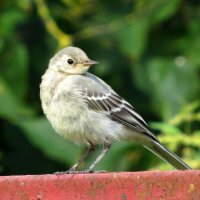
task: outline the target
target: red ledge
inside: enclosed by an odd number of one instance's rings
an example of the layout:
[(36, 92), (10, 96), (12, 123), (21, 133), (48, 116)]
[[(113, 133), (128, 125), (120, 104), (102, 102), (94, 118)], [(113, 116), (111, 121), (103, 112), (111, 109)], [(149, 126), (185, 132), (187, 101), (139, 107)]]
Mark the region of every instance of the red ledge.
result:
[(200, 171), (190, 170), (188, 171), (183, 171), (141, 172), (131, 172), (109, 173), (96, 174), (56, 175), (37, 175), (15, 176), (5, 176), (0, 177), (0, 200), (72, 200), (76, 199), (85, 200), (132, 200), (136, 199), (149, 200), (155, 200), (160, 199), (169, 200), (184, 200), (189, 199), (200, 200)]

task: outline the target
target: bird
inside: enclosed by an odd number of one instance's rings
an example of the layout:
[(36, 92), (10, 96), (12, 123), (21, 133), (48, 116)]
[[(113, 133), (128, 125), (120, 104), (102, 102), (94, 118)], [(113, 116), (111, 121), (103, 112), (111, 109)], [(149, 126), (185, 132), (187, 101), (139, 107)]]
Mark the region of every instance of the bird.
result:
[[(133, 141), (143, 146), (168, 163), (178, 170), (185, 170), (192, 169), (174, 153), (161, 144), (159, 140), (150, 129), (145, 121), (140, 114), (136, 112), (134, 107), (118, 94), (106, 83), (98, 77), (88, 72), (91, 66), (98, 64), (98, 62), (90, 59), (84, 51), (77, 47), (69, 46), (60, 50), (51, 58), (47, 69), (42, 77), (42, 80), (40, 86), (40, 96), (42, 108), (44, 113), (57, 133), (65, 139), (73, 142), (76, 144), (84, 144), (88, 146), (87, 150), (73, 166), (64, 173), (93, 173), (95, 167), (110, 149), (113, 142), (116, 141)], [(91, 152), (95, 150), (98, 145), (103, 146), (100, 154), (86, 170), (78, 171), (77, 168)]]

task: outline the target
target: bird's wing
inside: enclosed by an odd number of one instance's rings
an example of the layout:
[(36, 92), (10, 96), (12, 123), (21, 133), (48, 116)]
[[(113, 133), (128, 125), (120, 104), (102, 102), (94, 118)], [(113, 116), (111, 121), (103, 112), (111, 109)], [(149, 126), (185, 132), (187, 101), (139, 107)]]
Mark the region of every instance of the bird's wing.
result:
[[(134, 109), (131, 105), (116, 93), (105, 83), (102, 88), (100, 87), (89, 87), (85, 88), (85, 96), (89, 109), (94, 110), (97, 112), (103, 112), (108, 115), (111, 119), (117, 121), (117, 122), (122, 124), (127, 127), (135, 130), (138, 132), (144, 133), (153, 139), (157, 141), (157, 139), (155, 135), (149, 131), (149, 130), (148, 126), (144, 120)], [(104, 83), (100, 78), (101, 84)]]

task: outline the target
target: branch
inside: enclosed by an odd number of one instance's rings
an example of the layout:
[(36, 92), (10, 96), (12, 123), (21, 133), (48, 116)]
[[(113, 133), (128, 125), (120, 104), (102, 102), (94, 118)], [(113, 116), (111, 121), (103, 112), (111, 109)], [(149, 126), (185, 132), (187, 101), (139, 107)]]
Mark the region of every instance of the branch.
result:
[(44, 25), (49, 33), (57, 40), (60, 47), (68, 46), (72, 44), (72, 36), (68, 34), (67, 34), (60, 30), (56, 23), (51, 16), (47, 6), (45, 2), (45, 0), (35, 0), (38, 13), (44, 24)]

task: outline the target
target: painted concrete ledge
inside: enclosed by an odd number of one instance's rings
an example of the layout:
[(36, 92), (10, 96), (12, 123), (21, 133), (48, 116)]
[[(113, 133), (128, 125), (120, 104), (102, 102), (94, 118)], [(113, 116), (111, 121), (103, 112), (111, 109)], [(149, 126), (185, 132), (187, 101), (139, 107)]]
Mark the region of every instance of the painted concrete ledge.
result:
[(143, 200), (155, 200), (160, 199), (169, 200), (200, 200), (200, 171), (191, 170), (189, 171), (178, 171), (146, 172), (126, 172), (114, 173), (92, 174), (61, 175), (37, 175), (15, 176), (5, 176), (0, 177), (0, 200), (77, 200), (75, 199), (82, 200), (132, 200), (136, 199)]

